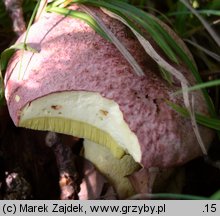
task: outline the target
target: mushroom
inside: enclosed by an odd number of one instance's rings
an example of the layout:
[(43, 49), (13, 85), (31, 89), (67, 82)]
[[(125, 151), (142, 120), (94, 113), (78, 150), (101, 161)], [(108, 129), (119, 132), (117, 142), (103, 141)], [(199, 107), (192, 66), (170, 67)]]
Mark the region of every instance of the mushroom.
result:
[[(15, 125), (19, 127), (57, 132), (83, 138), (98, 144), (85, 144), (85, 156), (95, 164), (103, 164), (98, 155), (99, 150), (104, 156), (106, 151), (112, 155), (107, 167), (99, 166), (100, 171), (105, 173), (118, 163), (119, 170), (129, 165), (129, 169), (121, 176), (124, 178), (141, 167), (148, 169), (154, 167), (165, 168), (180, 165), (202, 154), (196, 138), (193, 132), (190, 120), (183, 117), (168, 106), (165, 99), (183, 106), (182, 96), (173, 96), (174, 92), (180, 87), (178, 81), (174, 79), (172, 85), (168, 84), (161, 76), (158, 66), (146, 53), (133, 34), (120, 22), (111, 18), (98, 9), (90, 8), (96, 14), (122, 43), (136, 60), (144, 72), (145, 76), (137, 76), (134, 72), (132, 67), (114, 45), (103, 38), (84, 22), (78, 19), (74, 19), (55, 14), (45, 13), (29, 30), (27, 43), (39, 52), (17, 51), (12, 57), (8, 65), (5, 77), (5, 95), (10, 115)], [(196, 112), (208, 115), (207, 107), (201, 92), (194, 92)], [(202, 126), (198, 126), (206, 148), (210, 144), (213, 134), (211, 130)], [(182, 62), (176, 68), (184, 74), (190, 84), (195, 84), (194, 77)], [(163, 24), (168, 33), (177, 40), (182, 49), (190, 56), (188, 49), (173, 31), (167, 26)], [(130, 195), (131, 188), (127, 190), (117, 186), (120, 199)], [(161, 56), (166, 57), (150, 36), (146, 32), (146, 36)], [(113, 184), (120, 185), (119, 180), (112, 180)], [(24, 41), (24, 35), (19, 38), (18, 42)], [(110, 175), (119, 175), (120, 171), (117, 172)], [(111, 179), (115, 177), (106, 175)]]

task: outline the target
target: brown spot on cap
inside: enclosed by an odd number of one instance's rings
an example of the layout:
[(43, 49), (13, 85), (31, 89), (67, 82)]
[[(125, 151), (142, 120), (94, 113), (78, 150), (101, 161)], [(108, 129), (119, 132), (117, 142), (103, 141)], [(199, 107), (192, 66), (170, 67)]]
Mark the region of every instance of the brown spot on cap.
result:
[(107, 116), (109, 112), (105, 110), (100, 110), (100, 111), (103, 115)]
[(55, 110), (58, 110), (62, 108), (62, 106), (60, 105), (52, 105), (51, 108)]

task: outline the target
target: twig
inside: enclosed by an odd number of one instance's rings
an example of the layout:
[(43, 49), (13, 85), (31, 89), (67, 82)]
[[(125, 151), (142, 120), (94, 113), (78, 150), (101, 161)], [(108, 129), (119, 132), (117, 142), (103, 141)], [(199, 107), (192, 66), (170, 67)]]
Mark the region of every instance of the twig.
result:
[(191, 41), (193, 40), (184, 39), (184, 41), (190, 44), (195, 47), (199, 50), (200, 50), (206, 54), (207, 55), (211, 57), (217, 61), (220, 62), (220, 55), (219, 55), (216, 53), (211, 51), (195, 42)]
[(76, 168), (75, 162), (75, 158), (71, 150), (70, 146), (62, 144), (61, 139), (57, 133), (52, 132), (48, 132), (45, 139), (46, 143), (46, 145), (52, 148), (54, 152), (56, 159), (60, 175), (60, 181), (59, 181), (61, 192), (61, 199), (63, 200), (78, 199), (78, 194), (80, 189), (78, 183), (79, 175)]
[(26, 28), (25, 22), (23, 17), (23, 13), (22, 6), (23, 0), (4, 0), (4, 2), (7, 12), (8, 10), (9, 16), (10, 16), (13, 23), (13, 29), (15, 33), (19, 36), (23, 33), (25, 32)]

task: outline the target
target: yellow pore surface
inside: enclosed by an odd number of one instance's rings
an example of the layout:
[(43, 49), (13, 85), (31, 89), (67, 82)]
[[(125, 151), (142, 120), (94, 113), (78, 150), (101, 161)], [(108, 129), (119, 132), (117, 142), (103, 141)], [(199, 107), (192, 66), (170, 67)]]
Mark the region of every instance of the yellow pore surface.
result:
[(137, 137), (130, 129), (125, 121), (117, 103), (112, 100), (107, 99), (103, 97), (98, 93), (81, 91), (68, 91), (66, 92), (53, 93), (37, 99), (27, 105), (22, 109), (19, 124), (19, 126), (37, 130), (44, 130), (57, 132), (87, 139), (107, 147), (115, 157), (120, 158), (125, 154), (129, 154), (133, 157), (135, 161), (139, 162), (141, 158), (141, 153), (139, 143)]

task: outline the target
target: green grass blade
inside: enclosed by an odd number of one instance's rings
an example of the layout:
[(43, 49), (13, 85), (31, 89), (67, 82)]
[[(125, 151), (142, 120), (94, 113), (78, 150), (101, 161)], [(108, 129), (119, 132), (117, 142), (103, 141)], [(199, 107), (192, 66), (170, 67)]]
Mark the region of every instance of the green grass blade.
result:
[[(220, 16), (220, 10), (197, 10), (197, 12), (198, 14), (210, 16), (210, 15), (219, 16)], [(192, 13), (189, 11), (178, 11), (174, 12), (171, 12), (166, 14), (166, 16), (170, 17), (171, 16), (187, 15), (191, 15)]]
[(32, 15), (28, 24), (27, 30), (25, 34), (24, 42), (22, 43), (17, 44), (13, 45), (7, 49), (2, 52), (0, 58), (0, 104), (3, 104), (4, 98), (4, 86), (3, 79), (6, 68), (9, 60), (12, 56), (16, 50), (25, 50), (33, 52), (38, 52), (32, 48), (28, 45), (26, 43), (29, 30), (33, 22), (35, 17), (41, 1), (39, 0), (36, 5), (32, 14)]
[(220, 8), (220, 1), (218, 0), (213, 0), (209, 2), (208, 3), (207, 8), (211, 9), (215, 9), (219, 10)]
[(165, 37), (163, 35), (167, 33), (164, 30), (156, 21), (150, 14), (131, 5), (118, 1), (108, 1), (110, 2), (116, 6), (119, 7), (119, 11), (121, 11), (128, 17), (129, 17), (144, 28), (151, 36), (164, 52), (173, 62), (178, 63), (178, 61), (176, 57), (176, 55), (168, 44)]
[[(209, 117), (196, 113), (195, 115), (197, 123), (198, 123), (204, 126), (211, 128), (215, 130), (220, 131), (220, 120), (216, 118)], [(169, 101), (166, 101), (167, 104), (173, 109), (179, 113), (183, 116), (185, 117), (189, 117), (189, 115), (188, 110), (180, 106)]]
[[(4, 72), (7, 66), (9, 60), (15, 51), (20, 49), (21, 50), (26, 50), (34, 52), (36, 52), (36, 50), (35, 50), (26, 44), (28, 33), (31, 26), (34, 20), (34, 18), (36, 14), (40, 4), (40, 1), (38, 1), (35, 7), (29, 22), (28, 25), (27, 30), (25, 34), (24, 42), (22, 43), (17, 44), (13, 45), (7, 49), (5, 50), (1, 53), (0, 61), (1, 73), (5, 73)], [(4, 74), (1, 74), (2, 77), (4, 77)]]
[(210, 197), (211, 200), (220, 200), (220, 190), (219, 190), (212, 195)]
[(34, 49), (27, 44), (23, 43), (19, 43), (14, 45), (6, 49), (1, 53), (0, 58), (0, 105), (4, 104), (3, 103), (4, 93), (4, 87), (3, 78), (9, 61), (12, 56), (16, 51), (17, 50), (24, 50), (33, 52), (37, 52), (38, 51)]
[(29, 22), (27, 28), (25, 35), (24, 42), (25, 45), (27, 40), (29, 30), (32, 24), (37, 13), (38, 9), (40, 5), (40, 2), (42, 1), (39, 0), (36, 5), (32, 14)]
[(98, 24), (95, 19), (94, 19), (89, 15), (83, 12), (71, 10), (66, 8), (52, 7), (48, 7), (47, 10), (49, 12), (55, 12), (57, 13), (65, 16), (69, 16), (74, 18), (78, 18), (84, 21), (99, 34), (104, 38), (109, 41), (111, 41), (107, 34), (106, 34)]
[(182, 194), (168, 193), (154, 193), (152, 194), (140, 194), (140, 195), (138, 194), (131, 197), (133, 199), (140, 199), (138, 198), (145, 199), (154, 199), (152, 200), (159, 199), (167, 199), (184, 200), (209, 200), (210, 198), (208, 197), (198, 196), (186, 194)]
[(220, 79), (216, 79), (216, 80), (209, 81), (195, 85), (191, 87), (184, 89), (184, 90), (182, 89), (176, 92), (175, 94), (179, 94), (183, 92), (183, 91), (185, 92), (189, 92), (197, 90), (199, 90), (207, 88), (216, 86), (220, 85)]
[(160, 75), (161, 73), (162, 78), (168, 82), (170, 86), (171, 84), (172, 86), (173, 80), (173, 79), (172, 75), (163, 68), (161, 67), (159, 67)]
[(23, 41), (22, 43), (20, 43), (13, 45), (10, 47), (6, 49), (1, 53), (0, 60), (1, 74), (3, 78), (4, 76), (4, 74), (9, 60), (12, 56), (16, 50), (24, 50), (33, 52), (37, 52), (38, 51), (34, 49), (27, 44), (26, 45)]
[(174, 24), (175, 28), (180, 35), (182, 35), (186, 30), (186, 25), (183, 25), (183, 23), (185, 23), (188, 17), (187, 14), (183, 13), (188, 10), (186, 8), (183, 4), (182, 4), (179, 2), (177, 2), (177, 10), (179, 13), (177, 14), (179, 15), (175, 17), (175, 21)]
[(52, 7), (57, 7), (65, 2), (67, 0), (55, 0), (57, 1), (53, 1), (50, 5)]

